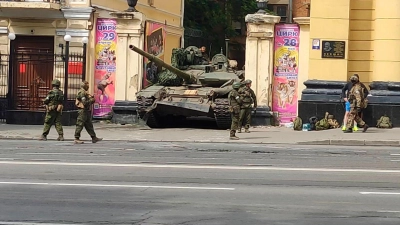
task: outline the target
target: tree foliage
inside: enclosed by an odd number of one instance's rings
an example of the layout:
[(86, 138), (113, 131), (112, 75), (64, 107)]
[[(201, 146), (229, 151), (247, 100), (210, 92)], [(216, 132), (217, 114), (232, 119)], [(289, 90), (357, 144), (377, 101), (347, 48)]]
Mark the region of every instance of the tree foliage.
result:
[(257, 5), (255, 0), (185, 0), (185, 10), (184, 27), (202, 30), (205, 38), (216, 47), (212, 50), (216, 51), (224, 46), (224, 39), (240, 35), (240, 33), (236, 32), (232, 26), (232, 22), (241, 22), (243, 25), (246, 14), (256, 13), (257, 9)]

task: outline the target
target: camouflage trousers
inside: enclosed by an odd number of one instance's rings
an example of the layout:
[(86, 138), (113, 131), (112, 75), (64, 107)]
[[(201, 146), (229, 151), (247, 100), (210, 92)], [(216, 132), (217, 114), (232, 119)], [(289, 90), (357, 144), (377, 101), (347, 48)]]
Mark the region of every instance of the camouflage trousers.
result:
[(59, 112), (52, 110), (54, 111), (47, 112), (45, 118), (44, 123), (43, 136), (47, 136), (49, 133), (52, 126), (55, 125), (55, 128), (57, 132), (59, 135), (63, 135), (63, 128), (61, 122), (61, 112)]
[(351, 108), (348, 117), (346, 127), (348, 129), (352, 129), (354, 125), (354, 121), (356, 121), (359, 126), (363, 127), (365, 124), (365, 123), (361, 118), (358, 113), (358, 112), (355, 108)]
[(252, 108), (242, 108), (240, 111), (239, 124), (239, 128), (241, 128), (243, 124), (244, 126), (245, 124), (245, 129), (249, 129), (250, 128), (251, 120), (251, 116)]
[(75, 135), (75, 139), (79, 139), (81, 135), (83, 128), (85, 128), (88, 133), (92, 138), (96, 137), (96, 133), (95, 133), (92, 121), (92, 118), (91, 111), (88, 111), (83, 109), (79, 109), (78, 111), (78, 115), (76, 125)]
[(231, 113), (231, 120), (232, 118), (231, 127), (231, 131), (235, 131), (238, 130), (239, 124), (240, 114), (238, 113)]

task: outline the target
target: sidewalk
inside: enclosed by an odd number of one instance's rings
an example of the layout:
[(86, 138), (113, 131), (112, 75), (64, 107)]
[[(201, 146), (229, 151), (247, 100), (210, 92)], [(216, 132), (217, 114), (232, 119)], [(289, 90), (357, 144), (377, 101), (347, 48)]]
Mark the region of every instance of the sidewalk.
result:
[[(340, 129), (304, 132), (282, 127), (261, 127), (251, 128), (252, 133), (240, 133), (236, 135), (241, 139), (237, 141), (229, 140), (229, 132), (225, 130), (182, 128), (154, 129), (141, 127), (133, 125), (121, 125), (101, 123), (95, 123), (95, 130), (99, 138), (103, 137), (105, 141), (128, 141), (137, 142), (141, 141), (190, 142), (229, 143), (277, 144), (325, 145), (342, 145), (347, 146), (351, 145), (358, 146), (400, 146), (400, 128), (390, 129), (387, 130), (383, 129), (371, 128), (365, 133), (359, 132), (348, 134), (343, 133)], [(0, 124), (0, 139), (10, 139), (27, 140), (38, 139), (41, 134), (43, 126), (34, 126), (16, 125)], [(75, 126), (66, 126), (64, 129), (64, 137), (68, 140), (73, 141)], [(49, 140), (55, 140), (58, 136), (53, 126), (48, 137)], [(90, 140), (89, 136), (84, 129), (82, 132), (82, 140)]]

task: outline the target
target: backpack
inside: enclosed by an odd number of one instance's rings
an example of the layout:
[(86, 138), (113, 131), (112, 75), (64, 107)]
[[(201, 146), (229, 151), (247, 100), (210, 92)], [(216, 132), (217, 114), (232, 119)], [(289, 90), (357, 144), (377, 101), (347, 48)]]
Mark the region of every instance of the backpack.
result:
[(387, 115), (383, 115), (385, 116), (380, 116), (382, 117), (378, 120), (377, 124), (377, 128), (392, 128), (392, 123), (390, 119)]
[(330, 128), (330, 125), (328, 121), (328, 117), (329, 113), (327, 111), (325, 114), (325, 117), (317, 122), (315, 126), (316, 126), (316, 130), (318, 131), (319, 130), (326, 130)]
[(316, 130), (316, 123), (318, 122), (318, 118), (316, 116), (312, 116), (314, 117), (309, 118), (310, 128), (310, 130)]
[(303, 123), (301, 118), (300, 117), (296, 117), (295, 121), (294, 119), (294, 124), (293, 129), (297, 131), (301, 131), (302, 129), (302, 127)]

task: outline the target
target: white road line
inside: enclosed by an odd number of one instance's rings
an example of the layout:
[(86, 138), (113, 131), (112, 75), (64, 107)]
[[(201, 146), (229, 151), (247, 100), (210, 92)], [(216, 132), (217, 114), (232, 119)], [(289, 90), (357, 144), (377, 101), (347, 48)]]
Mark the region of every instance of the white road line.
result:
[(93, 184), (87, 184), (65, 183), (47, 183), (25, 182), (0, 182), (0, 186), (1, 184), (8, 185), (32, 185), (53, 186), (70, 186), (91, 187), (106, 187), (127, 188), (147, 188), (168, 189), (184, 189), (205, 190), (221, 190), (232, 191), (236, 189), (234, 188), (229, 188), (207, 187), (200, 187), (178, 186), (159, 186), (137, 185), (125, 185)]
[(375, 169), (377, 170), (369, 169), (339, 169), (317, 168), (296, 168), (274, 167), (252, 166), (229, 166), (207, 165), (183, 165), (151, 164), (124, 164), (102, 163), (80, 163), (58, 162), (45, 162), (9, 161), (0, 161), (0, 164), (11, 165), (41, 165), (64, 166), (78, 166), (101, 167), (118, 167), (151, 168), (161, 168), (184, 169), (209, 169), (232, 170), (253, 170), (276, 171), (292, 171), (315, 172), (337, 172), (360, 173), (400, 173), (400, 170), (383, 170)]
[(106, 156), (108, 154), (91, 154), (87, 153), (89, 154), (77, 153), (14, 153), (17, 155), (72, 155), (89, 156), (97, 156), (95, 155), (100, 156), (98, 155), (102, 156)]
[(359, 192), (360, 194), (365, 195), (400, 195), (400, 193), (390, 192)]
[[(0, 221), (0, 225), (80, 225), (78, 224), (74, 223), (74, 224), (55, 223), (42, 223), (26, 222), (4, 222)], [(81, 225), (85, 225), (83, 224), (82, 224)]]

